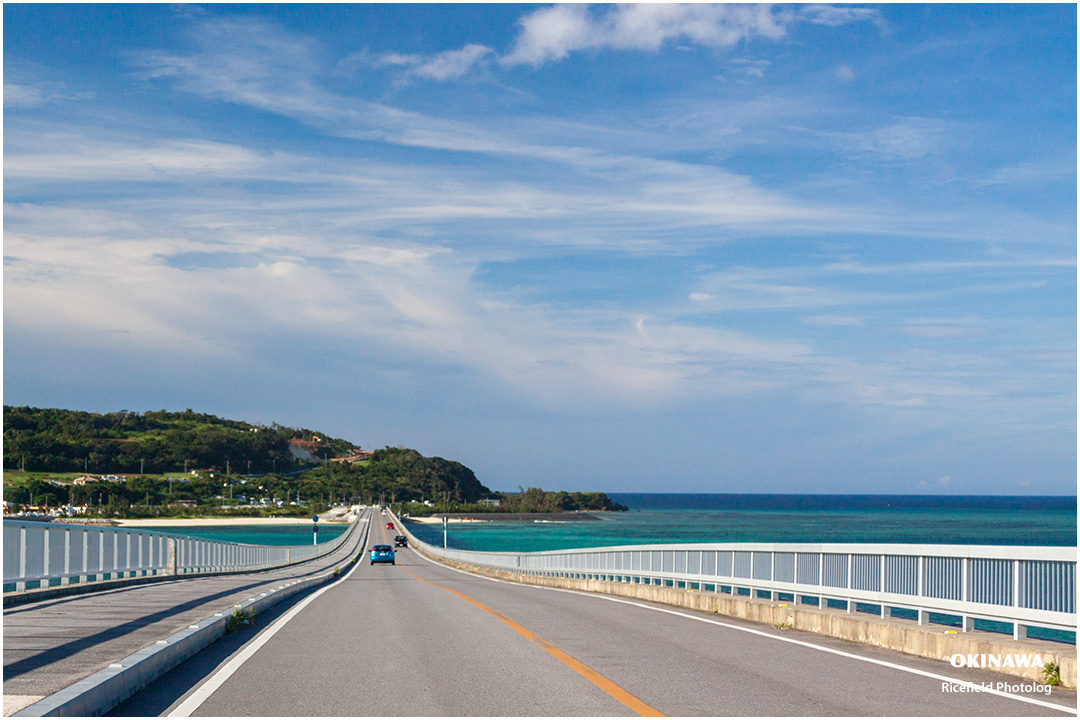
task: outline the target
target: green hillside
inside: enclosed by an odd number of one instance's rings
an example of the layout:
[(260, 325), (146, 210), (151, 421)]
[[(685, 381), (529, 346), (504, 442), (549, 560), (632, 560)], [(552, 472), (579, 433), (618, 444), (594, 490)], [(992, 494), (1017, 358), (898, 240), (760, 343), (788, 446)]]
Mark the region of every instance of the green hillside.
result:
[[(305, 514), (333, 503), (382, 502), (407, 506), (411, 512), (456, 511), (485, 512), (499, 506), (502, 512), (544, 512), (619, 509), (602, 493), (555, 493), (533, 488), (517, 493), (496, 493), (484, 486), (470, 469), (460, 463), (402, 448), (387, 448), (364, 454), (353, 444), (309, 429), (257, 425), (189, 411), (118, 412), (101, 414), (70, 410), (4, 406), (4, 500), (23, 506), (88, 506), (87, 513), (112, 516)], [(100, 480), (75, 485), (74, 479), (86, 473)]]

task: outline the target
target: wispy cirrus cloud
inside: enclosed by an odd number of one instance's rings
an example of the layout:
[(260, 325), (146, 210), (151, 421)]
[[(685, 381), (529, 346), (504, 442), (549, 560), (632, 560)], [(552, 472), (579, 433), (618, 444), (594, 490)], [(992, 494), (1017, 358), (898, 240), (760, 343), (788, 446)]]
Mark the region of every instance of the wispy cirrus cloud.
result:
[(351, 54), (336, 65), (335, 74), (354, 74), (359, 67), (390, 68), (400, 70), (405, 78), (414, 77), (437, 81), (443, 81), (459, 79), (473, 70), (486, 58), (493, 53), (492, 49), (476, 43), (470, 43), (457, 50), (452, 50), (431, 54), (404, 54), (395, 52), (375, 53), (365, 49)]
[(55, 103), (60, 103), (76, 99), (85, 100), (92, 97), (92, 93), (85, 91), (72, 91), (66, 83), (58, 81), (43, 80), (37, 81), (15, 80), (6, 77), (3, 86), (3, 102), (5, 107), (14, 109), (33, 108)]

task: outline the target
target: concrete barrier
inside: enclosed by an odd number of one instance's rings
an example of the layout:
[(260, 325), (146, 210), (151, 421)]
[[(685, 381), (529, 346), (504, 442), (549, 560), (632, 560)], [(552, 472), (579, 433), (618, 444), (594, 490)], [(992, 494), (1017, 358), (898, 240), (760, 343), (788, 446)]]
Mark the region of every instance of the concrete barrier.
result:
[[(478, 574), (519, 583), (584, 591), (649, 601), (748, 620), (778, 628), (799, 630), (947, 662), (956, 655), (982, 657), (1029, 656), (1038, 655), (1044, 664), (1053, 662), (1058, 665), (1062, 686), (1077, 688), (1077, 653), (1053, 642), (1028, 639), (1020, 642), (991, 633), (976, 631), (952, 634), (942, 626), (931, 627), (896, 618), (884, 620), (877, 617), (811, 606), (679, 588), (608, 581), (538, 576), (488, 568), (444, 559), (425, 551), (421, 543), (415, 543), (413, 549), (440, 563)], [(989, 669), (1039, 682), (1043, 680), (1043, 668), (1037, 665), (1025, 667), (994, 667)]]

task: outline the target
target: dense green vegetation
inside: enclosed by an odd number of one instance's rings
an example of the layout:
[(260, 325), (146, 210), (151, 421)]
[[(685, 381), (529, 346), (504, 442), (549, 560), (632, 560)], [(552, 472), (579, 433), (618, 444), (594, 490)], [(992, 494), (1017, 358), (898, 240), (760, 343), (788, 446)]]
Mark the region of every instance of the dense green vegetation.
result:
[[(4, 406), (4, 468), (59, 472), (126, 473), (161, 473), (203, 468), (249, 472), (284, 472), (302, 467), (289, 452), (289, 439), (308, 439), (319, 434), (307, 430), (272, 425), (268, 427), (224, 419), (187, 410), (183, 412), (154, 411), (142, 413), (124, 411), (102, 414), (67, 410)], [(344, 441), (321, 436), (331, 456), (348, 451), (352, 446)]]
[[(357, 462), (315, 463), (294, 458), (289, 441), (319, 439), (317, 457), (343, 457), (359, 451), (352, 444), (306, 429), (256, 425), (193, 412), (95, 413), (65, 410), (4, 406), (4, 500), (26, 506), (89, 506), (88, 514), (133, 517), (227, 514), (232, 515), (300, 515), (322, 511), (332, 503), (389, 503), (414, 514), (437, 512), (541, 512), (621, 509), (602, 493), (546, 492), (534, 487), (514, 494), (489, 491), (463, 464), (402, 448), (384, 448)], [(76, 485), (71, 481), (86, 472), (96, 476), (120, 476), (124, 479)]]

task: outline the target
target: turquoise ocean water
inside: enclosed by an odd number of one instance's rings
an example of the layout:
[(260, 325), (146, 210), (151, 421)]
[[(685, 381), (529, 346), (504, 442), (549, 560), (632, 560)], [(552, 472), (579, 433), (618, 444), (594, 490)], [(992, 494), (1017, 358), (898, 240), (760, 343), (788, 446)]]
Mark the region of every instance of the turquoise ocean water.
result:
[[(614, 500), (631, 508), (628, 512), (597, 513), (595, 521), (544, 522), (516, 521), (453, 524), (448, 529), (448, 544), (454, 548), (493, 551), (529, 551), (640, 544), (718, 542), (771, 542), (898, 543), (1075, 546), (1077, 542), (1077, 497), (908, 496), (628, 494), (609, 493)], [(413, 524), (409, 528), (421, 539), (442, 545), (442, 526)]]
[[(261, 545), (291, 546), (312, 544), (312, 522), (301, 525), (227, 525), (200, 527), (178, 526), (165, 526), (152, 528), (153, 531), (176, 535), (183, 535), (211, 540)], [(339, 536), (347, 530), (348, 524), (330, 524), (320, 523), (317, 542), (326, 542)]]

